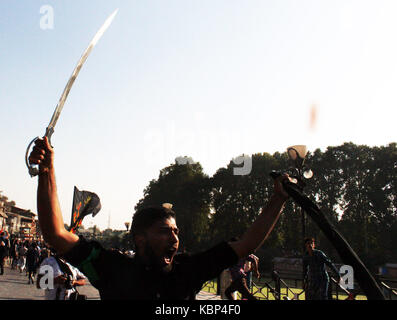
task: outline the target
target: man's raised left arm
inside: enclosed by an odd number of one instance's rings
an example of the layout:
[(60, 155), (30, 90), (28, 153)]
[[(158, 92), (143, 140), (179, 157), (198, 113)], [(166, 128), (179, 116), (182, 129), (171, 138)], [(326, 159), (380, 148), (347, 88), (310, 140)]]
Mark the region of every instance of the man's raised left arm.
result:
[(276, 179), (274, 183), (274, 192), (266, 206), (258, 217), (241, 238), (237, 241), (229, 243), (236, 253), (239, 258), (244, 258), (257, 250), (269, 236), (279, 218), (284, 207), (284, 205), (289, 196), (284, 189), (281, 183), (289, 179), (288, 175), (283, 175)]

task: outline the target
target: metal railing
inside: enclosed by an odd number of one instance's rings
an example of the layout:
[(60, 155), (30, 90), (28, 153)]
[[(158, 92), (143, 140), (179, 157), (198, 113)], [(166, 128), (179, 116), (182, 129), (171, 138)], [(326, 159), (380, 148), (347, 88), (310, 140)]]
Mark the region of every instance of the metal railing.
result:
[[(300, 296), (304, 291), (303, 290), (298, 293), (291, 289), (283, 279), (281, 279), (277, 273), (274, 273), (271, 282), (275, 282), (273, 287), (269, 282), (262, 280), (258, 283), (252, 281), (250, 292), (259, 300), (299, 300)], [(220, 284), (219, 277), (206, 282), (203, 286), (201, 290), (215, 294), (220, 295)]]
[(339, 293), (342, 292), (347, 296), (346, 300), (355, 300), (355, 298), (357, 294), (357, 292), (355, 293), (351, 292), (345, 288), (340, 285), (337, 280), (336, 280), (332, 277), (330, 277), (329, 290), (329, 299), (333, 299), (332, 294), (333, 290), (332, 289), (334, 283), (335, 289), (336, 300), (340, 300), (339, 297)]
[[(304, 290), (297, 292), (291, 289), (287, 283), (282, 279), (277, 271), (273, 271), (272, 276), (272, 278), (275, 284), (275, 289), (274, 287), (275, 295), (275, 299), (278, 300), (299, 300), (301, 295), (304, 293)], [(298, 279), (292, 279), (294, 280), (296, 285)], [(281, 289), (284, 288), (284, 290)]]
[[(305, 291), (296, 284), (303, 279), (287, 279), (295, 282), (295, 286), (290, 287), (285, 280), (281, 278), (278, 272), (274, 271), (271, 276), (266, 279), (272, 278), (266, 282), (264, 276), (256, 282), (253, 281), (250, 289), (251, 293), (259, 300), (304, 300), (305, 298), (303, 294)], [(342, 287), (334, 278), (330, 277), (329, 290), (329, 298), (339, 300), (354, 300), (359, 295), (364, 295), (361, 291), (356, 289), (352, 291), (350, 291)], [(395, 286), (388, 284), (384, 281), (379, 280), (380, 286), (383, 290), (387, 299), (392, 300), (397, 300), (397, 289)], [(218, 278), (205, 282), (202, 290), (215, 294), (220, 295), (220, 285), (219, 278)], [(391, 283), (397, 283), (392, 281)]]
[(219, 282), (218, 278), (215, 278), (215, 279), (205, 282), (201, 290), (204, 291), (215, 294), (219, 295), (220, 294), (219, 289), (218, 280)]
[(264, 285), (264, 286), (257, 285), (254, 281), (252, 281), (251, 292), (257, 299), (262, 300), (271, 300), (270, 294), (274, 295), (272, 296), (274, 297), (278, 294), (266, 281)]

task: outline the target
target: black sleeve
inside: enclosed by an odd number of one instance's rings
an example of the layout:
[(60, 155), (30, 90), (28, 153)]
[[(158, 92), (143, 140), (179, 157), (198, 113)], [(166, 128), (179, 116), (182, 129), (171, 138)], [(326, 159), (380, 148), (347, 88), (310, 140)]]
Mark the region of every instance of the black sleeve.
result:
[(95, 247), (101, 248), (100, 244), (94, 241), (87, 241), (83, 236), (79, 236), (79, 240), (77, 244), (70, 250), (64, 254), (63, 255), (62, 257), (71, 264), (75, 266), (79, 265), (90, 256)]
[(98, 289), (99, 287), (103, 286), (107, 278), (106, 274), (108, 269), (108, 263), (106, 262), (107, 250), (102, 247), (98, 242), (94, 241), (87, 241), (84, 237), (80, 236), (77, 245), (68, 252), (63, 255), (63, 258), (72, 265), (81, 271), (89, 280), (92, 285)]

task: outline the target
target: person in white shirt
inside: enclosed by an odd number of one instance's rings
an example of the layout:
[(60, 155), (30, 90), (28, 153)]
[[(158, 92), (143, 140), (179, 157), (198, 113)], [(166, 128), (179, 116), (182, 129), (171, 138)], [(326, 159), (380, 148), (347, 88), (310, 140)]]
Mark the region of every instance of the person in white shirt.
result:
[[(81, 286), (85, 285), (86, 277), (79, 270), (68, 263), (53, 255), (51, 255), (43, 260), (39, 268), (39, 271), (37, 279), (37, 288), (45, 289), (45, 300), (69, 300), (72, 293), (76, 292), (75, 286)], [(48, 273), (48, 267), (50, 267), (52, 272), (53, 280), (52, 286), (48, 281), (41, 281), (43, 277)], [(68, 272), (64, 272), (67, 270), (64, 268), (69, 268)], [(63, 263), (63, 266), (59, 265)]]

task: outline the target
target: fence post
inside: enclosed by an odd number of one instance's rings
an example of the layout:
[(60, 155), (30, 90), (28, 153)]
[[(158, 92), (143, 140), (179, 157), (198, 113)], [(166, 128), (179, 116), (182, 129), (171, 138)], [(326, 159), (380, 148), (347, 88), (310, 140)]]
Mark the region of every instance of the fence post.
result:
[(275, 282), (275, 292), (276, 290), (275, 298), (276, 300), (280, 300), (281, 298), (281, 283), (279, 274), (275, 271), (273, 271), (272, 275)]
[[(328, 300), (333, 300), (332, 297), (332, 291), (333, 291), (332, 289), (333, 281), (329, 280), (328, 290), (327, 294), (328, 296)], [(329, 279), (331, 279), (330, 274), (329, 276), (329, 272), (328, 275)]]

